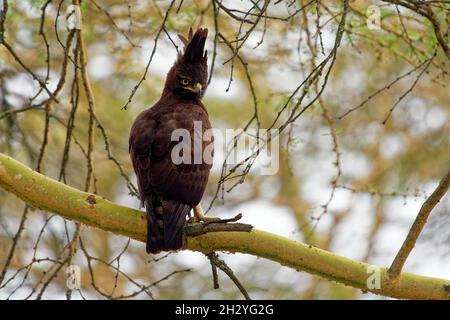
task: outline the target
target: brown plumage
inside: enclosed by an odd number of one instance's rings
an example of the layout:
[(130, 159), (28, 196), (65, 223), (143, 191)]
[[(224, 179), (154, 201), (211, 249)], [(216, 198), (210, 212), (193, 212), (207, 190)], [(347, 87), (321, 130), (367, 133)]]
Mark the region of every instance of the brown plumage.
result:
[[(207, 112), (201, 101), (207, 85), (207, 53), (204, 49), (208, 29), (198, 29), (194, 35), (191, 28), (187, 39), (179, 36), (184, 45), (184, 52), (180, 54), (167, 75), (164, 90), (158, 102), (150, 108), (142, 112), (136, 119), (131, 129), (129, 141), (129, 152), (137, 178), (141, 202), (146, 207), (147, 217), (147, 252), (155, 254), (161, 251), (179, 250), (183, 244), (183, 233), (186, 217), (192, 208), (200, 202), (207, 184), (211, 164), (204, 161), (194, 163), (194, 147), (191, 148), (191, 163), (175, 164), (171, 156), (172, 150), (178, 142), (171, 140), (172, 132), (176, 129), (186, 129), (194, 141), (194, 121), (200, 121), (203, 132), (211, 128)], [(201, 144), (201, 151), (205, 150), (211, 142), (204, 140)]]

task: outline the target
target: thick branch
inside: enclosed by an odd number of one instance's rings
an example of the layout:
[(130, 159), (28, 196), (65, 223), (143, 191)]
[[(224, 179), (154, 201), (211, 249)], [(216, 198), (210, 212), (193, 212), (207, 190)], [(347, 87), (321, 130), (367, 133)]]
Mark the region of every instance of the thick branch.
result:
[[(246, 253), (265, 258), (300, 271), (304, 271), (337, 282), (377, 294), (399, 298), (416, 299), (450, 299), (450, 280), (426, 277), (403, 272), (397, 281), (391, 282), (387, 274), (387, 268), (380, 268), (380, 289), (372, 289), (367, 287), (368, 278), (373, 276), (373, 270), (374, 266), (335, 255), (329, 252), (284, 238), (267, 232), (253, 230), (249, 232), (224, 231), (207, 233), (196, 237), (187, 237), (186, 249), (208, 253), (214, 251), (222, 251)], [(130, 237), (139, 241), (146, 241), (146, 220), (144, 212), (115, 204), (95, 195), (79, 191), (40, 174), (30, 169), (19, 162), (0, 153), (0, 187), (16, 195), (28, 203), (38, 208), (56, 213), (68, 219), (79, 221), (85, 224)]]

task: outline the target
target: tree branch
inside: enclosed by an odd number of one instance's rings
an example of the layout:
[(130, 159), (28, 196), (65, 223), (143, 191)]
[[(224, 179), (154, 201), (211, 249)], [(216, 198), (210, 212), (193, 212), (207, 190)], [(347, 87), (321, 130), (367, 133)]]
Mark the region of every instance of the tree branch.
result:
[(410, 253), (414, 247), (417, 240), (422, 230), (425, 225), (430, 214), (433, 209), (439, 202), (446, 193), (450, 186), (450, 169), (445, 176), (441, 180), (438, 186), (428, 199), (423, 204), (404, 242), (388, 271), (390, 278), (394, 279), (398, 277)]
[[(387, 268), (381, 268), (335, 255), (332, 253), (266, 232), (255, 230), (249, 232), (231, 231), (210, 232), (196, 237), (187, 237), (186, 249), (207, 253), (214, 251), (222, 251), (246, 253), (271, 260), (299, 271), (304, 271), (334, 281), (380, 295), (406, 299), (450, 299), (450, 280), (427, 277), (404, 272), (400, 276), (396, 281), (390, 281), (387, 272)], [(143, 242), (146, 238), (146, 220), (144, 212), (115, 204), (99, 196), (83, 192), (58, 182), (34, 171), (17, 161), (5, 155), (0, 153), (0, 186), (7, 191), (14, 194), (34, 207), (56, 213), (68, 219), (78, 221), (90, 226), (96, 227)], [(379, 289), (367, 286), (368, 278), (374, 276), (373, 270), (379, 271), (380, 279)]]
[(415, 1), (407, 0), (409, 1), (399, 0), (384, 0), (382, 1), (402, 6), (411, 10), (424, 17), (428, 19), (432, 25), (436, 38), (438, 42), (448, 59), (450, 59), (450, 48), (445, 38), (448, 36), (448, 33), (443, 33), (441, 29), (440, 23), (438, 20), (429, 4), (423, 1)]

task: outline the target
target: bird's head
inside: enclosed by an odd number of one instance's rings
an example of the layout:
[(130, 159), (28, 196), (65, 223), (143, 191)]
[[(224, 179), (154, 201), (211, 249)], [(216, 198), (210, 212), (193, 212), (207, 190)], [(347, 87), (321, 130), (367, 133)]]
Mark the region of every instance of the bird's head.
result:
[(191, 27), (188, 38), (181, 35), (178, 36), (184, 45), (183, 53), (180, 53), (175, 63), (170, 70), (166, 79), (165, 89), (175, 94), (187, 99), (200, 99), (202, 98), (207, 86), (207, 77), (208, 73), (207, 66), (207, 52), (204, 48), (208, 32), (206, 28), (199, 28), (194, 35)]

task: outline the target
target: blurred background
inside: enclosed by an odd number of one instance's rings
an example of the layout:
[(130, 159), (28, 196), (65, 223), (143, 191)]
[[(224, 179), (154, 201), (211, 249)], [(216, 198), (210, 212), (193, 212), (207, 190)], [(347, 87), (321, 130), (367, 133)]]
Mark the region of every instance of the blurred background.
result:
[[(202, 204), (211, 216), (225, 218), (242, 212), (243, 220), (256, 228), (301, 241), (349, 258), (382, 266), (390, 266), (424, 200), (429, 196), (450, 165), (450, 120), (449, 60), (430, 20), (413, 10), (384, 1), (219, 1), (169, 1), (109, 0), (81, 1), (82, 32), (70, 28), (73, 1), (7, 1), (7, 12), (1, 33), (9, 47), (0, 45), (0, 151), (53, 178), (81, 190), (89, 190), (122, 205), (139, 208), (134, 175), (128, 153), (128, 133), (135, 116), (158, 100), (167, 74), (182, 46), (176, 34), (187, 34), (190, 27), (206, 27), (210, 30), (207, 45), (211, 80), (204, 99), (213, 127), (220, 129), (279, 129), (279, 168), (275, 175), (260, 175), (257, 155), (241, 144), (216, 146), (216, 160)], [(103, 298), (164, 299), (243, 299), (241, 292), (225, 274), (219, 273), (220, 288), (214, 291), (209, 260), (204, 254), (188, 251), (153, 256), (145, 254), (145, 244), (93, 228), (83, 227), (47, 212), (27, 207), (22, 201), (0, 189), (0, 299), (90, 299)], [(384, 299), (249, 255), (220, 253), (253, 299)], [(446, 196), (434, 210), (405, 267), (406, 271), (450, 280), (450, 196)], [(429, 4), (448, 49), (450, 5), (437, 2)], [(68, 264), (81, 268), (81, 289), (70, 291), (66, 285)], [(242, 165), (223, 160), (231, 149), (236, 150)], [(90, 80), (91, 94), (83, 78), (83, 48), (87, 57), (86, 74)], [(42, 83), (60, 102), (52, 101)]]

